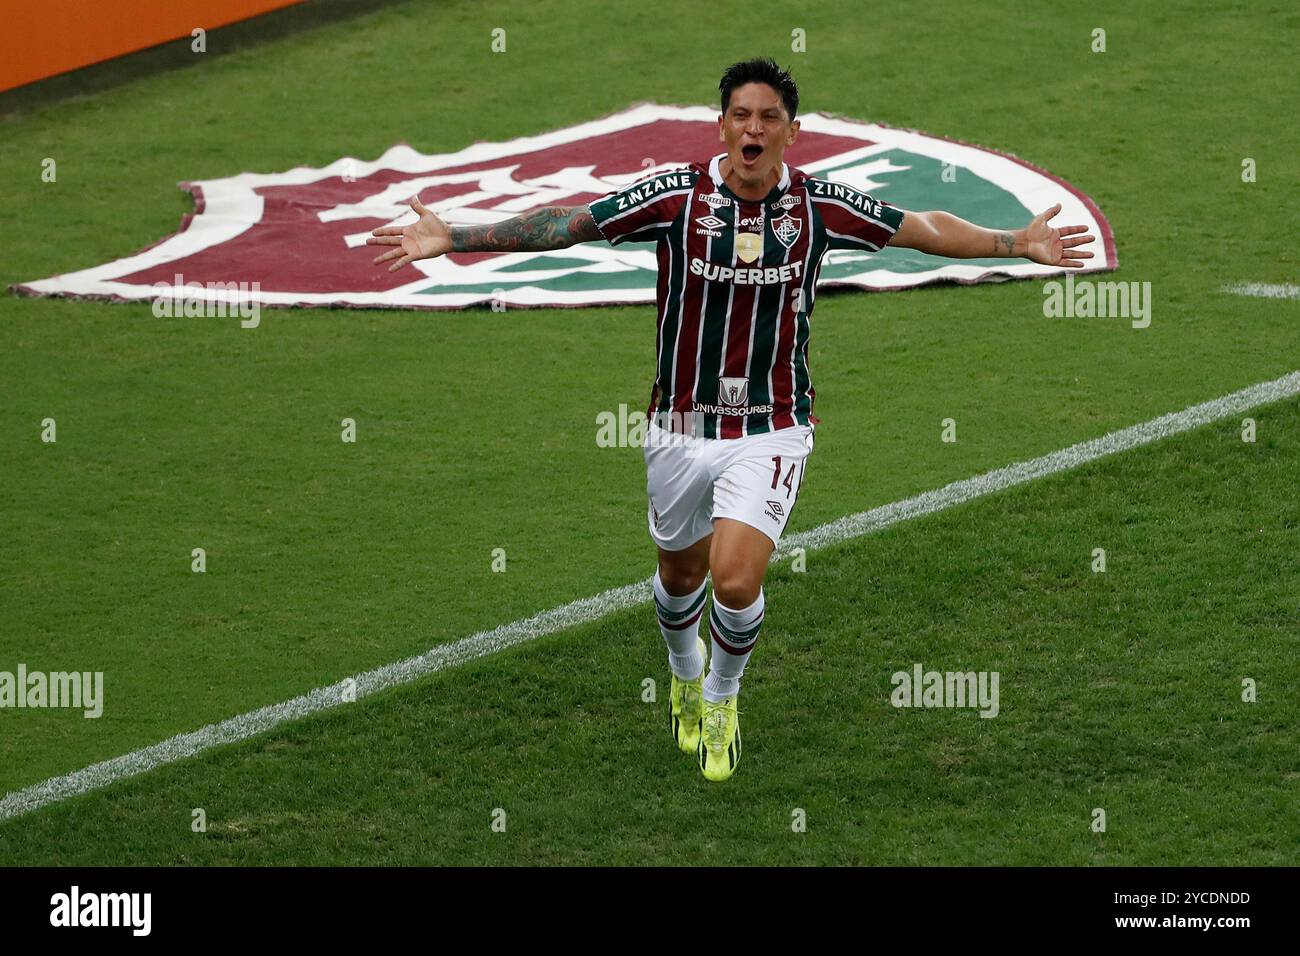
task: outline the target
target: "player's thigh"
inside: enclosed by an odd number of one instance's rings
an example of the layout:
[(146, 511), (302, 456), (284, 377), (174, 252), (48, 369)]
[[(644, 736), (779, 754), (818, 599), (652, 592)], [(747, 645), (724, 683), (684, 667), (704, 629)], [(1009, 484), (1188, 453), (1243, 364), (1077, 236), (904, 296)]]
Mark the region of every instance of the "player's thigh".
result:
[(745, 444), (736, 446), (724, 463), (714, 483), (712, 518), (728, 518), (745, 523), (766, 535), (775, 548), (795, 507), (812, 447), (811, 428), (796, 427), (737, 441)]
[[(647, 472), (648, 522), (650, 535), (661, 552), (687, 552), (712, 533), (713, 487), (709, 457), (712, 452), (703, 439), (685, 440), (653, 427), (649, 431), (644, 451)], [(690, 559), (683, 556), (682, 563)]]

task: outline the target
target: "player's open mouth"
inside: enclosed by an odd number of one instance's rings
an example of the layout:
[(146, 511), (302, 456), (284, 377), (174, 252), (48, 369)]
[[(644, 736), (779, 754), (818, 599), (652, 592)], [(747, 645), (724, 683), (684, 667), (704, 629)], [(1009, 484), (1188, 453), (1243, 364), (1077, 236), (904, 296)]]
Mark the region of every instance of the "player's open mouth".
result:
[(746, 165), (753, 165), (763, 152), (762, 146), (753, 144), (742, 147), (742, 156)]

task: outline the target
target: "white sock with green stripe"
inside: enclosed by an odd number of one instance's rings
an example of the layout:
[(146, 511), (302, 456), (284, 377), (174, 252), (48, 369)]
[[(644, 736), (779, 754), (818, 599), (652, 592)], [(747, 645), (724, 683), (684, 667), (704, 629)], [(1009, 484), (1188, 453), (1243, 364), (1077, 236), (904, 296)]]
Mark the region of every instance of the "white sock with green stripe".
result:
[(707, 701), (716, 702), (738, 694), (741, 678), (760, 631), (764, 616), (765, 600), (761, 587), (758, 597), (749, 607), (738, 610), (727, 608), (714, 596), (710, 618), (712, 645), (710, 669), (703, 686), (703, 696)]
[(699, 625), (706, 597), (707, 582), (702, 583), (693, 593), (678, 596), (669, 594), (656, 571), (653, 581), (654, 598), (662, 635), (668, 647), (669, 666), (675, 676), (683, 680), (696, 680), (702, 673), (705, 661), (699, 647)]

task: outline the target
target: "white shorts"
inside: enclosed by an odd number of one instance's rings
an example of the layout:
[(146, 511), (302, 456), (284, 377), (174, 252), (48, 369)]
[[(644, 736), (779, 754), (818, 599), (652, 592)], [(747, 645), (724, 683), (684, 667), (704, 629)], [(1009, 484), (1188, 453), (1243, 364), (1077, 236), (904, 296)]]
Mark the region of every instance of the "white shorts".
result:
[(684, 550), (713, 532), (713, 519), (730, 517), (764, 532), (776, 546), (794, 507), (803, 478), (806, 461), (813, 448), (813, 428), (801, 425), (734, 439), (711, 439), (671, 433), (650, 422), (643, 451), (647, 467), (648, 521), (650, 534), (658, 546), (669, 551)]

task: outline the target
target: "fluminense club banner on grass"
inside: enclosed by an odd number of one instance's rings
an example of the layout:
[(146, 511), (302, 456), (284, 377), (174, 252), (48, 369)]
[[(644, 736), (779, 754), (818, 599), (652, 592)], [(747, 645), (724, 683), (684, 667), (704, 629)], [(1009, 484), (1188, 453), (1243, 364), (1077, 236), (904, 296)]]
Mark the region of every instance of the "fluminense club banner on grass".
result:
[[(550, 133), (498, 143), (477, 143), (452, 154), (424, 155), (405, 145), (394, 146), (372, 163), (344, 157), (324, 168), (302, 167), (280, 173), (252, 173), (179, 185), (193, 194), (197, 209), (183, 220), (179, 232), (133, 256), (89, 269), (18, 285), (16, 291), (34, 295), (153, 300), (163, 288), (185, 284), (184, 297), (228, 302), (233, 293), (264, 306), (323, 306), (450, 309), (497, 301), (512, 306), (575, 306), (654, 302), (656, 274), (654, 244), (585, 243), (558, 251), (508, 254), (461, 253), (419, 262), (394, 274), (371, 264), (377, 249), (363, 244), (374, 227), (414, 221), (405, 201), (418, 190), (424, 204), (453, 225), (492, 223), (542, 205), (585, 203), (651, 173), (706, 159), (720, 152), (714, 108), (643, 104), (611, 116)], [(1009, 155), (916, 132), (811, 113), (801, 116), (801, 132), (785, 161), (810, 173), (841, 181), (905, 209), (943, 209), (991, 228), (1017, 228), (1057, 201), (1063, 207), (1054, 224), (1084, 224), (1096, 237), (1094, 259), (1078, 272), (1115, 269), (1117, 262), (1112, 229), (1094, 202), (1070, 183)], [(1052, 275), (1065, 271), (1020, 260), (950, 260), (889, 246), (874, 255), (853, 251), (832, 251), (825, 260), (819, 286), (895, 291), (944, 280), (961, 283)]]

